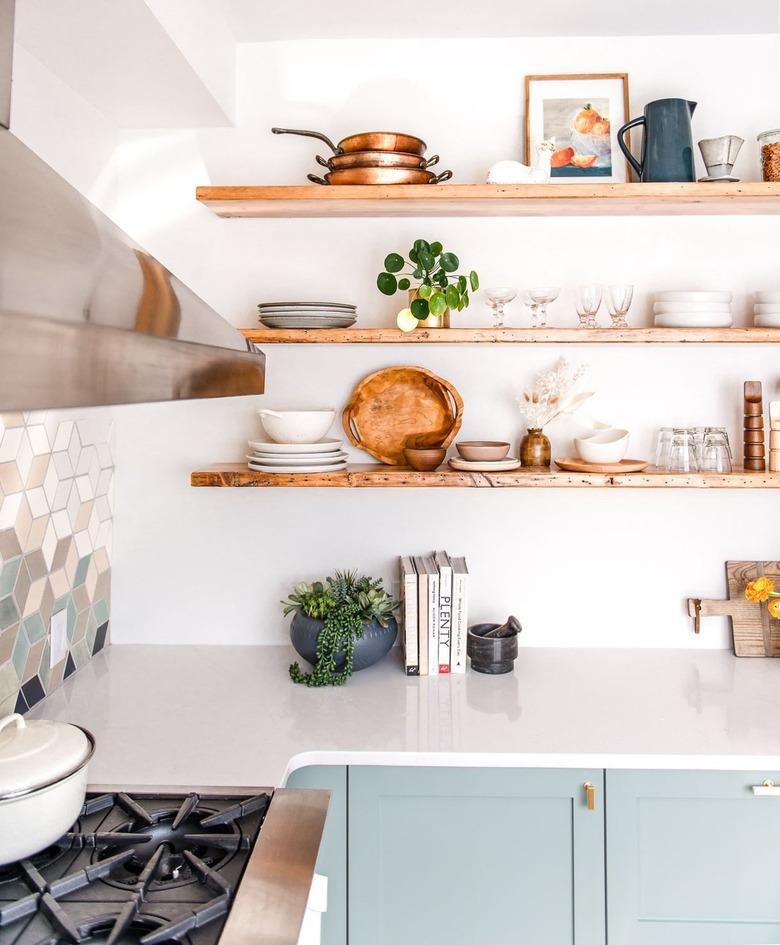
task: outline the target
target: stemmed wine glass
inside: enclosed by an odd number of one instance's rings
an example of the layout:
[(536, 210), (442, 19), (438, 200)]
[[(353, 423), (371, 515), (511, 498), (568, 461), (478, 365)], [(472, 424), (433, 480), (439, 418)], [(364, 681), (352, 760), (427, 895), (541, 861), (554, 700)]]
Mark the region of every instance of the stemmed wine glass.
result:
[(504, 327), (504, 306), (514, 300), (517, 294), (517, 289), (509, 287), (494, 287), (486, 289), (487, 303), (492, 312), (495, 328), (500, 328)]
[(607, 287), (607, 304), (611, 318), (611, 328), (624, 329), (629, 327), (625, 317), (631, 305), (633, 294), (633, 285), (623, 284), (616, 284)]
[(531, 326), (543, 328), (547, 326), (547, 306), (557, 298), (561, 288), (545, 286), (543, 287), (533, 287), (526, 289), (527, 299), (525, 303), (531, 312)]
[(597, 328), (596, 315), (602, 302), (602, 289), (601, 285), (591, 284), (581, 286), (577, 288), (576, 297), (576, 308), (579, 319), (579, 328)]

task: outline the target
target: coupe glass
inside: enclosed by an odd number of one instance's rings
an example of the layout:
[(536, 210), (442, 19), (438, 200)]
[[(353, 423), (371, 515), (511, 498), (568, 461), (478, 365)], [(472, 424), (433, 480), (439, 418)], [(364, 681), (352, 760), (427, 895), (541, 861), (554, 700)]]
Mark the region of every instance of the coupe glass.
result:
[(542, 328), (547, 326), (547, 306), (557, 298), (560, 292), (560, 288), (545, 286), (526, 288), (527, 299), (525, 303), (531, 312), (531, 324), (534, 328), (538, 327)]
[(579, 328), (597, 328), (596, 316), (601, 304), (602, 298), (602, 288), (600, 285), (592, 284), (578, 287), (576, 293), (576, 308), (579, 319)]
[(504, 306), (514, 300), (517, 294), (517, 289), (509, 287), (495, 287), (486, 289), (487, 303), (492, 312), (495, 328), (500, 328), (504, 327)]
[(634, 285), (622, 284), (607, 286), (607, 304), (611, 318), (611, 328), (624, 329), (629, 327), (625, 317), (631, 305), (633, 294)]

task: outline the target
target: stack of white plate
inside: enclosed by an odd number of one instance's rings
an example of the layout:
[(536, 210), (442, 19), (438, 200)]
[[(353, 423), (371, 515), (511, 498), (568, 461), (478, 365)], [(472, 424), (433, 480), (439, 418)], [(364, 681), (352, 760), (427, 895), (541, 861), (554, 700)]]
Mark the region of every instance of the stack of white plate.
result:
[(772, 328), (780, 328), (780, 290), (758, 291), (755, 295), (754, 314), (754, 325), (757, 327)]
[(477, 472), (493, 472), (510, 471), (520, 467), (520, 460), (512, 456), (508, 456), (501, 460), (485, 461), (487, 460), (475, 460), (469, 461), (458, 457), (454, 457), (449, 460), (449, 466), (453, 469), (458, 471)]
[(356, 322), (356, 305), (332, 302), (272, 302), (258, 304), (260, 322), (268, 328), (347, 328)]
[(695, 291), (671, 290), (656, 293), (653, 307), (656, 327), (675, 328), (726, 328), (732, 325), (731, 309), (732, 293), (725, 291)]
[(300, 473), (331, 472), (345, 469), (347, 465), (347, 454), (341, 449), (343, 441), (333, 438), (327, 438), (314, 443), (284, 444), (253, 440), (247, 441), (251, 452), (247, 454), (249, 469), (270, 473)]

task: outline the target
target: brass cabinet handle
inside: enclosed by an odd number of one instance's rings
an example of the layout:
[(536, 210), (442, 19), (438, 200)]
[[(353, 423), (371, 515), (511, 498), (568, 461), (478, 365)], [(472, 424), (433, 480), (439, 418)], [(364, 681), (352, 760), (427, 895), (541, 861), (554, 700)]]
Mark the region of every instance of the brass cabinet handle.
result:
[[(594, 811), (596, 802), (596, 788), (592, 782), (588, 781), (583, 786), (585, 791), (587, 808), (590, 811)], [(777, 792), (780, 793), (780, 787)]]
[(761, 785), (752, 785), (752, 791), (755, 796), (775, 796), (780, 797), (780, 786), (776, 785), (774, 781), (770, 779), (765, 779)]

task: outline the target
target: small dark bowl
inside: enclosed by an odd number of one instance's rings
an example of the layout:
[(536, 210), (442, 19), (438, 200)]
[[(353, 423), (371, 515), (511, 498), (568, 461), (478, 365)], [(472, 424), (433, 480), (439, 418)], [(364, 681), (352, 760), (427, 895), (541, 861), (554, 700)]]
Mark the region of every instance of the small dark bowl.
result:
[[(382, 627), (375, 619), (364, 625), (363, 635), (356, 639), (353, 660), (353, 670), (357, 672), (372, 665), (384, 657), (391, 649), (395, 641), (397, 633), (397, 623), (395, 618), (389, 617), (386, 627)], [(311, 618), (297, 610), (291, 623), (290, 634), (292, 645), (300, 656), (312, 665), (316, 663), (316, 654), (317, 638), (324, 625), (322, 621)], [(345, 655), (342, 649), (335, 657), (336, 671), (342, 671), (345, 661)]]
[(467, 637), (467, 653), (471, 660), (472, 669), (478, 672), (488, 674), (502, 674), (511, 672), (518, 653), (517, 633), (510, 636), (484, 639), (484, 634), (501, 625), (497, 623), (483, 623), (469, 627)]

